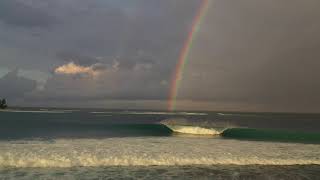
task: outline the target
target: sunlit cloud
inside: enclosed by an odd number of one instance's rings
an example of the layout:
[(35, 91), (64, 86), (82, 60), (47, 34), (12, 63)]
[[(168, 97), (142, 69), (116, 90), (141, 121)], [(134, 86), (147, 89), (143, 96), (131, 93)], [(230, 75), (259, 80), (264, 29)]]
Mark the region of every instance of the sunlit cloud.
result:
[(102, 65), (98, 64), (94, 64), (90, 66), (84, 66), (78, 65), (73, 62), (71, 62), (69, 63), (56, 68), (54, 71), (57, 74), (65, 74), (70, 75), (85, 74), (95, 76), (99, 75), (104, 69), (102, 68), (97, 68), (99, 65), (99, 67)]

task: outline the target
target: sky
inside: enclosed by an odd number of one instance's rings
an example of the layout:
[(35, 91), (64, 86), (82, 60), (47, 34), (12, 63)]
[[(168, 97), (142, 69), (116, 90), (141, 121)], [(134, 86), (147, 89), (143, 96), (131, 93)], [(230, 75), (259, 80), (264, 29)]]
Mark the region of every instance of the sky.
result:
[[(47, 0), (0, 0), (0, 97), (5, 97), (10, 105), (19, 106), (72, 107), (91, 107), (125, 109), (166, 109), (174, 71), (182, 48), (201, 3), (200, 0)], [(298, 112), (320, 112), (320, 60), (320, 10), (320, 0), (294, 0), (286, 1), (270, 0), (266, 1), (246, 0), (210, 0), (209, 7), (195, 36), (178, 92), (177, 103), (177, 110), (253, 111)]]

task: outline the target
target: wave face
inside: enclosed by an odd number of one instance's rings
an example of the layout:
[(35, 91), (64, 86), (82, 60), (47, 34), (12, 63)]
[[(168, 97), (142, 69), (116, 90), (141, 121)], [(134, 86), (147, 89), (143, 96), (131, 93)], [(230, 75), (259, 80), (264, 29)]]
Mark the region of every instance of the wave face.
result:
[(70, 140), (64, 139), (60, 139), (52, 141), (12, 141), (0, 142), (0, 167), (75, 167), (82, 166), (86, 167), (109, 166), (141, 166), (160, 165), (164, 166), (205, 165), (217, 165), (215, 164), (226, 165), (289, 165), (320, 164), (320, 145), (308, 144), (280, 143), (272, 143), (248, 141), (227, 140), (216, 138), (195, 138), (173, 137), (145, 137), (141, 138), (112, 138), (96, 140), (94, 139), (74, 139)]
[(239, 139), (251, 140), (268, 141), (277, 141), (292, 142), (311, 143), (315, 143), (319, 144), (320, 142), (320, 133), (307, 133), (303, 132), (287, 131), (283, 130), (261, 129), (239, 128), (230, 128), (232, 129), (227, 129), (222, 132), (221, 135), (222, 136), (226, 138)]

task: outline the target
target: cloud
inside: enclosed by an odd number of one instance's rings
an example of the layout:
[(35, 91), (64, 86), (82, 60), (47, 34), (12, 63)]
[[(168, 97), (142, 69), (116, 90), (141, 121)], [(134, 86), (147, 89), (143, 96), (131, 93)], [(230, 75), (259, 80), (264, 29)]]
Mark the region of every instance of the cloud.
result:
[(318, 20), (320, 13), (315, 7), (319, 6), (319, 1), (304, 1), (294, 0), (289, 3), (274, 0), (264, 1), (243, 0), (234, 2), (221, 0), (216, 2), (214, 6), (210, 7), (207, 16), (204, 20), (195, 40), (189, 58), (189, 62), (186, 66), (178, 95), (181, 100), (207, 101), (219, 103), (223, 108), (226, 104), (241, 107), (257, 107), (263, 111), (294, 111), (299, 112), (303, 111), (314, 112), (319, 111), (315, 108), (320, 105), (320, 83), (313, 77), (318, 77), (320, 64), (318, 60), (320, 56), (319, 36), (320, 24)]
[(69, 62), (71, 61), (77, 64), (87, 66), (96, 63), (100, 62), (100, 58), (98, 57), (94, 57), (83, 55), (77, 53), (65, 51), (61, 51), (61, 52), (56, 53), (57, 58), (61, 59), (61, 61), (65, 62)]
[(101, 73), (106, 70), (106, 66), (102, 64), (94, 64), (90, 66), (84, 66), (78, 65), (73, 62), (71, 62), (69, 63), (58, 67), (53, 71), (57, 74), (74, 75), (84, 74), (87, 75), (96, 76), (100, 74)]
[[(90, 101), (89, 106), (98, 100), (138, 100), (153, 99), (165, 101), (174, 69), (182, 46), (201, 1), (191, 0), (90, 0), (0, 0), (0, 66), (9, 69), (17, 68), (34, 71), (35, 69), (51, 76), (46, 78), (40, 78), (43, 83), (43, 89), (32, 94), (45, 104), (49, 104), (54, 100), (70, 99), (70, 104), (78, 105), (77, 101)], [(320, 104), (320, 85), (315, 77), (319, 77), (320, 39), (319, 6), (320, 1), (314, 0), (307, 1), (293, 0), (289, 3), (277, 0), (262, 1), (244, 0), (235, 1), (215, 0), (211, 5), (195, 37), (183, 75), (183, 79), (179, 88), (178, 99), (182, 101), (182, 106), (197, 107), (196, 101), (206, 102), (200, 107), (205, 107), (209, 101), (221, 109), (225, 107), (256, 107), (261, 110), (317, 110)]]
[(51, 25), (56, 23), (57, 21), (55, 18), (44, 11), (38, 8), (35, 8), (29, 5), (25, 4), (20, 1), (16, 0), (1, 0), (0, 3), (0, 20), (8, 24), (13, 25), (24, 27), (47, 27)]
[[(84, 0), (26, 0), (3, 0), (3, 6), (0, 6), (0, 14), (5, 12), (1, 8), (5, 6), (15, 7), (13, 4), (18, 4), (33, 11), (45, 12), (48, 16), (57, 17), (59, 23), (55, 23), (48, 19), (48, 25), (30, 26), (24, 23), (13, 22), (9, 23), (12, 19), (7, 14), (0, 17), (0, 21), (6, 21), (6, 23), (0, 23), (0, 43), (1, 65), (6, 67), (13, 68), (19, 65), (19, 68), (28, 69), (35, 69), (48, 72), (63, 62), (63, 64), (73, 61), (76, 65), (89, 66), (95, 63), (110, 64), (115, 59), (119, 61), (121, 66), (125, 66), (128, 68), (135, 66), (138, 61), (147, 61), (158, 64), (162, 67), (160, 74), (168, 76), (175, 63), (176, 57), (184, 40), (187, 28), (192, 21), (194, 10), (198, 3), (197, 1), (183, 1), (179, 0), (175, 2), (168, 1), (130, 0), (125, 0), (121, 2), (114, 0), (103, 1), (97, 0), (88, 1)], [(48, 28), (17, 28), (14, 26), (33, 27), (42, 27), (46, 26)], [(27, 13), (25, 17), (29, 19), (31, 15)], [(13, 14), (14, 10), (6, 10)], [(39, 17), (47, 17), (40, 13)], [(102, 57), (105, 59), (98, 59)]]
[(100, 62), (89, 65), (80, 65), (72, 61), (66, 64), (59, 66), (54, 69), (54, 73), (58, 75), (85, 75), (96, 76), (100, 75), (104, 73), (110, 72), (114, 72), (118, 71), (120, 63), (120, 62), (117, 61), (115, 59), (113, 62), (108, 64), (106, 63), (100, 63)]
[(87, 66), (78, 65), (72, 62), (62, 65), (54, 69), (54, 74), (47, 81), (44, 87), (41, 91), (34, 92), (29, 98), (33, 100), (33, 102), (58, 102), (62, 100), (66, 100), (74, 102), (87, 101), (116, 100), (163, 100), (167, 98), (168, 86), (167, 79), (163, 79), (162, 75), (154, 72), (158, 70), (154, 64), (147, 62), (144, 63), (140, 62), (129, 68), (127, 67), (121, 66), (121, 62), (117, 61), (113, 61), (112, 64), (107, 64), (97, 63)]
[(22, 77), (18, 76), (18, 70), (15, 70), (8, 73), (0, 79), (0, 97), (2, 97), (10, 99), (14, 99), (23, 98), (25, 94), (29, 93), (36, 89), (37, 85), (36, 81), (32, 80)]

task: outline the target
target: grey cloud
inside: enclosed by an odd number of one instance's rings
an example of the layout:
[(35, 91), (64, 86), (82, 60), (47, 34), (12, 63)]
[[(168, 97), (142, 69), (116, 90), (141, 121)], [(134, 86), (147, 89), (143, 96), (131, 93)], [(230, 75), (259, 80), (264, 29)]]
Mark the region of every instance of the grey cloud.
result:
[(36, 8), (34, 8), (16, 0), (1, 0), (0, 5), (0, 20), (1, 20), (8, 24), (25, 27), (47, 27), (51, 25), (56, 23), (58, 21), (52, 16), (51, 16), (44, 11), (40, 9)]
[(99, 62), (99, 58), (95, 57), (93, 57), (82, 55), (76, 53), (63, 51), (64, 52), (58, 52), (57, 54), (57, 58), (64, 62), (71, 62), (71, 61), (77, 64), (82, 65), (88, 66), (89, 65), (94, 64)]
[[(68, 99), (72, 102), (82, 99), (90, 100), (117, 99), (122, 100), (149, 99), (166, 100), (170, 83), (180, 51), (189, 31), (193, 19), (201, 2), (197, 0), (92, 0), (27, 0), (2, 0), (0, 9), (18, 4), (25, 17), (16, 21), (16, 10), (0, 11), (0, 19), (5, 22), (0, 24), (0, 46), (1, 56), (0, 65), (10, 68), (17, 67), (27, 69), (37, 69), (48, 73), (57, 67), (71, 62), (103, 72), (98, 77), (62, 75), (53, 74), (46, 83), (43, 91), (34, 93), (30, 96), (40, 101)], [(320, 25), (319, 20), (320, 14), (317, 8), (320, 4), (319, 0), (293, 0), (289, 2), (274, 0), (265, 1), (245, 0), (232, 1), (218, 0), (210, 1), (209, 10), (196, 34), (183, 75), (183, 79), (178, 94), (180, 100), (208, 102), (223, 106), (234, 107), (245, 106), (258, 107), (262, 110), (271, 110), (275, 107), (279, 110), (309, 110), (320, 105), (320, 86), (317, 81), (320, 55), (319, 42)], [(7, 24), (32, 27), (46, 27), (34, 31), (27, 28), (16, 28)], [(54, 22), (48, 16), (54, 17), (64, 22), (49, 26)], [(39, 21), (33, 17), (40, 13), (44, 19)], [(29, 21), (39, 22), (33, 25)]]
[(36, 81), (24, 78), (25, 77), (19, 77), (18, 74), (18, 70), (13, 70), (15, 71), (12, 71), (7, 74), (0, 79), (0, 96), (9, 99), (16, 99), (23, 98), (26, 93), (29, 93), (36, 89), (37, 84)]
[(104, 71), (108, 69), (108, 65), (99, 63), (97, 63), (93, 65), (92, 68), (94, 71)]
[(168, 86), (162, 82), (162, 77), (157, 74), (153, 73), (154, 68), (148, 64), (138, 64), (130, 69), (118, 66), (118, 61), (111, 65), (99, 64), (92, 65), (97, 69), (101, 70), (99, 75), (95, 76), (91, 76), (60, 74), (55, 74), (47, 80), (47, 82), (43, 90), (34, 93), (30, 98), (54, 101), (61, 100), (99, 100), (103, 99), (134, 100), (162, 100), (167, 98)]
[(92, 69), (97, 70), (103, 70), (109, 68), (114, 65), (115, 62), (117, 62), (117, 66), (121, 67), (119, 68), (132, 69), (138, 66), (157, 66), (160, 64), (157, 64), (155, 57), (154, 57), (150, 54), (146, 54), (145, 52), (139, 51), (137, 53), (130, 55), (123, 56), (109, 57), (94, 57), (92, 56), (69, 52), (61, 52), (57, 53), (57, 57), (61, 60), (63, 64), (71, 62), (73, 62), (79, 65), (84, 66), (89, 66), (93, 65)]
[(292, 1), (288, 3), (280, 1), (259, 1), (243, 0), (241, 1), (218, 1), (210, 10), (196, 41), (188, 64), (184, 74), (184, 80), (179, 94), (181, 99), (205, 100), (213, 102), (235, 104), (239, 103), (257, 105), (263, 104), (266, 111), (272, 111), (276, 108), (285, 111), (309, 111), (320, 104), (320, 85), (317, 79), (320, 65), (318, 60), (320, 56), (319, 39), (320, 24), (318, 20), (320, 13), (314, 7), (320, 5), (319, 1)]
[[(95, 57), (101, 57), (105, 58), (102, 63), (111, 62), (115, 59), (121, 61), (121, 65), (130, 67), (135, 66), (136, 61), (152, 61), (162, 66), (164, 71), (168, 72), (172, 69), (186, 35), (192, 19), (194, 15), (194, 11), (198, 4), (198, 1), (144, 1), (138, 0), (130, 1), (128, 0), (119, 2), (113, 0), (103, 1), (67, 0), (69, 1), (58, 0), (54, 1), (46, 0), (35, 0), (21, 1), (15, 0), (15, 2), (47, 13), (63, 21), (63, 23), (59, 23), (52, 27), (47, 27), (48, 31), (36, 29), (38, 31), (19, 31), (11, 27), (4, 27), (7, 31), (1, 32), (5, 41), (0, 41), (0, 46), (10, 47), (10, 51), (7, 51), (11, 57), (4, 60), (6, 66), (11, 67), (10, 62), (18, 63), (24, 68), (28, 67), (30, 70), (30, 65), (41, 66), (43, 71), (63, 63), (71, 58), (75, 59), (76, 63), (86, 65), (96, 63)], [(22, 57), (28, 56), (28, 60), (16, 59), (12, 57), (13, 53), (15, 57), (23, 53)], [(143, 52), (142, 56), (139, 52)]]

